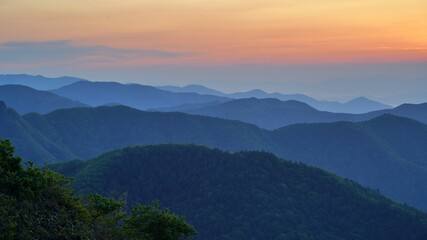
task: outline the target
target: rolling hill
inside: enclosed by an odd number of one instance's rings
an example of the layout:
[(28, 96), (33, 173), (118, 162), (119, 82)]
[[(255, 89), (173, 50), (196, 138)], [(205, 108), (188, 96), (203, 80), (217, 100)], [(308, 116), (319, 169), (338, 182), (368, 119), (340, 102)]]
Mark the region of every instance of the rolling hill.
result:
[(205, 103), (217, 101), (226, 101), (230, 99), (211, 95), (202, 95), (195, 93), (175, 93), (158, 89), (150, 86), (135, 84), (123, 84), (112, 82), (95, 82), (81, 81), (60, 88), (52, 91), (54, 93), (58, 95), (79, 101), (92, 106), (98, 106), (112, 103), (125, 105), (131, 107), (143, 110), (155, 108), (162, 108), (176, 106), (188, 103)]
[(80, 107), (86, 107), (87, 105), (71, 100), (67, 98), (61, 97), (49, 92), (45, 91), (36, 90), (29, 87), (18, 85), (4, 85), (0, 87), (0, 101), (4, 101), (8, 107), (9, 106), (15, 110), (20, 114), (24, 114), (32, 112), (42, 113), (42, 114), (50, 112), (54, 110), (60, 109)]
[(419, 104), (403, 104), (395, 108), (386, 110), (376, 111), (368, 113), (365, 115), (369, 118), (375, 117), (384, 114), (391, 114), (395, 115), (409, 118), (425, 123), (427, 123), (427, 103), (423, 103)]
[[(12, 125), (6, 131), (21, 131), (22, 124), (31, 127), (37, 134), (59, 147), (53, 150), (42, 148), (53, 156), (57, 156), (54, 160), (61, 161), (74, 158), (85, 159), (91, 158), (110, 150), (128, 146), (151, 144), (174, 143), (193, 143), (232, 151), (247, 150), (266, 150), (285, 158), (310, 164), (349, 178), (370, 187), (378, 189), (389, 197), (422, 209), (427, 209), (427, 189), (424, 184), (427, 180), (427, 172), (424, 164), (427, 158), (427, 126), (411, 119), (387, 115), (364, 122), (353, 123), (349, 122), (342, 122), (292, 125), (272, 131), (264, 130), (253, 125), (235, 121), (177, 113), (145, 112), (122, 106), (112, 107), (82, 108), (59, 110), (43, 115), (33, 113), (21, 117), (14, 115), (14, 120), (23, 123)], [(21, 135), (15, 136), (10, 134), (6, 136), (16, 143), (18, 153), (28, 148)], [(45, 161), (44, 154), (35, 154), (29, 158), (39, 163)], [(59, 156), (69, 156), (64, 158)]]
[(293, 124), (298, 123), (332, 122), (345, 120), (358, 121), (365, 119), (365, 117), (361, 115), (355, 115), (339, 113), (322, 112), (304, 103), (292, 100), (285, 101), (281, 101), (277, 99), (268, 98), (264, 99), (250, 98), (245, 99), (239, 99), (204, 107), (197, 108), (180, 111), (197, 115), (202, 115), (242, 121), (254, 124), (262, 128), (269, 129), (274, 129)]
[(39, 75), (35, 76), (34, 75), (20, 74), (0, 74), (0, 85), (21, 85), (30, 87), (34, 89), (41, 90), (48, 90), (60, 88), (60, 87), (71, 84), (78, 81), (87, 81), (79, 78), (71, 77), (66, 77), (50, 78)]
[(268, 93), (259, 89), (243, 92), (237, 92), (228, 94), (212, 89), (199, 85), (190, 85), (182, 87), (170, 86), (160, 87), (158, 88), (174, 92), (192, 92), (204, 94), (209, 93), (209, 94), (237, 99), (248, 98), (257, 98), (261, 99), (270, 98), (275, 98), (283, 101), (294, 100), (305, 103), (321, 111), (325, 111), (339, 113), (348, 113), (359, 114), (379, 110), (392, 108), (391, 106), (363, 97), (356, 98), (344, 103), (333, 101), (319, 100), (303, 94), (284, 94), (276, 92), (272, 93)]
[(26, 121), (16, 112), (5, 105), (4, 102), (0, 101), (0, 134), (2, 139), (11, 139), (17, 147), (17, 153), (21, 156), (30, 161), (40, 164), (43, 162), (47, 163), (56, 162), (60, 159), (69, 159), (73, 156), (68, 150), (61, 147), (48, 138), (42, 133), (37, 130)]
[(423, 239), (427, 237), (427, 215), (384, 198), (376, 192), (318, 169), (282, 160), (269, 153), (261, 152), (239, 152), (232, 154), (197, 146), (185, 145), (159, 145), (123, 149), (107, 153), (88, 161), (74, 161), (51, 166), (55, 170), (74, 178), (74, 185), (79, 193), (98, 192), (107, 195), (115, 195), (126, 194), (129, 205), (137, 203), (148, 203), (157, 199), (166, 207), (173, 211), (186, 216), (188, 222), (194, 225), (199, 232), (198, 239), (216, 240), (223, 239), (360, 239)]
[(238, 99), (222, 103), (214, 103), (203, 106), (184, 106), (167, 109), (163, 109), (163, 111), (178, 111), (191, 114), (209, 116), (241, 121), (253, 124), (266, 129), (276, 129), (281, 127), (298, 123), (319, 123), (326, 122), (349, 121), (355, 122), (364, 120), (368, 120), (386, 114), (391, 114), (411, 118), (427, 124), (427, 104), (404, 104), (393, 109), (370, 112), (365, 114), (357, 114), (335, 113), (318, 110), (304, 103), (292, 100), (285, 101), (281, 101), (277, 99), (267, 98), (262, 99), (252, 98), (246, 99)]

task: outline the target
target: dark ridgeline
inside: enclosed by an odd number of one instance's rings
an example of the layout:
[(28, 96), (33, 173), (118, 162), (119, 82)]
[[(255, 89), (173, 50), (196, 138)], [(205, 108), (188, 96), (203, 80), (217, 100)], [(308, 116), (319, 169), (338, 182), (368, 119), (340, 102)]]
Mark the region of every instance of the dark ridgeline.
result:
[(364, 122), (357, 123), (345, 122), (313, 124), (300, 124), (288, 126), (274, 131), (263, 130), (253, 125), (235, 121), (177, 113), (145, 112), (123, 106), (67, 109), (55, 111), (46, 115), (30, 114), (21, 117), (13, 111), (3, 106), (0, 117), (0, 123), (8, 128), (3, 129), (1, 137), (10, 139), (16, 143), (18, 154), (39, 164), (44, 161), (51, 162), (73, 159), (87, 159), (118, 148), (137, 145), (168, 143), (194, 143), (232, 151), (245, 150), (263, 150), (272, 152), (284, 158), (307, 163), (349, 178), (370, 187), (378, 189), (387, 196), (422, 209), (427, 209), (427, 190), (424, 184), (427, 180), (425, 165), (427, 157), (427, 126), (414, 120), (388, 115)]
[(301, 164), (282, 160), (269, 153), (263, 152), (239, 152), (232, 154), (193, 145), (157, 145), (151, 146), (126, 148), (107, 153), (89, 161), (73, 161), (49, 166), (54, 170), (74, 178), (74, 185), (79, 193), (99, 192), (106, 195), (126, 193), (129, 205), (136, 203), (148, 203), (157, 198), (164, 206), (186, 217), (187, 221), (195, 226), (199, 234), (197, 239), (215, 240), (224, 239), (311, 239), (315, 240), (346, 239), (391, 239), (425, 239), (427, 235), (427, 215), (387, 199), (375, 191), (364, 188), (357, 184), (321, 170)]
[(4, 85), (0, 87), (0, 101), (4, 101), (6, 105), (12, 108), (22, 115), (27, 113), (34, 112), (44, 114), (56, 110), (61, 109), (81, 107), (87, 107), (87, 105), (81, 103), (67, 98), (58, 96), (52, 93), (45, 91), (36, 90), (32, 88), (24, 86), (18, 85)]
[(262, 128), (269, 129), (276, 129), (285, 126), (298, 123), (317, 123), (326, 122), (349, 121), (355, 122), (359, 121), (368, 120), (386, 114), (391, 114), (411, 118), (422, 122), (427, 123), (427, 103), (421, 104), (404, 104), (393, 109), (382, 110), (361, 114), (336, 113), (323, 111), (320, 111), (302, 102), (293, 100), (283, 101), (271, 98), (260, 99), (254, 98), (234, 100), (222, 103), (217, 103), (205, 106), (195, 105), (187, 107), (183, 106), (167, 109), (159, 109), (162, 111), (177, 111), (191, 114), (209, 116), (241, 121), (254, 124)]

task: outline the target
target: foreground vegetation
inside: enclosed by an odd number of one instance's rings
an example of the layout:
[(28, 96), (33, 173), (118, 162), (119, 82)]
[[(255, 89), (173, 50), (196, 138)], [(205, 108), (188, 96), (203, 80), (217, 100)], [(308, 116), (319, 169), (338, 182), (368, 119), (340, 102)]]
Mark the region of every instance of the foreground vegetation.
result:
[(263, 239), (308, 240), (370, 240), (412, 240), (427, 239), (427, 214), (394, 202), (381, 195), (376, 191), (364, 188), (353, 182), (313, 167), (280, 159), (269, 153), (255, 151), (231, 153), (194, 145), (178, 145), (168, 144), (126, 148), (110, 152), (88, 161), (75, 161), (49, 166), (54, 170), (74, 178), (74, 185), (79, 193), (84, 194), (95, 192), (112, 196), (126, 193), (128, 204), (148, 203), (158, 198), (162, 204), (172, 211), (185, 216), (189, 223), (193, 224), (199, 232), (198, 239), (209, 240), (259, 240)]
[(0, 140), (0, 239), (23, 239), (27, 240), (36, 239), (131, 239), (154, 240), (168, 240), (189, 239), (196, 233), (194, 228), (185, 222), (183, 218), (168, 211), (160, 209), (158, 202), (154, 202), (150, 205), (135, 205), (130, 212), (125, 211), (125, 202), (104, 197), (98, 194), (91, 194), (81, 197), (74, 195), (70, 185), (70, 180), (59, 174), (49, 170), (43, 170), (30, 164), (25, 168), (21, 166), (22, 159), (14, 156), (14, 149), (9, 141)]

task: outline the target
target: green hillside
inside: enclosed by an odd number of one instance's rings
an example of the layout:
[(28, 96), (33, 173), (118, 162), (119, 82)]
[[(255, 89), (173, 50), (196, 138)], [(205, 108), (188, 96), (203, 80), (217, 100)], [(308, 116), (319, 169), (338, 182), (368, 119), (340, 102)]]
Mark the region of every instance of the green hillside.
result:
[(97, 158), (85, 162), (75, 161), (54, 165), (51, 168), (74, 178), (74, 184), (78, 192), (83, 193), (96, 192), (108, 195), (118, 195), (126, 193), (129, 204), (148, 203), (157, 198), (168, 208), (185, 216), (189, 223), (193, 224), (199, 232), (199, 239), (322, 239), (388, 239), (425, 239), (427, 235), (427, 215), (407, 207), (395, 203), (380, 195), (375, 191), (366, 189), (355, 183), (306, 165), (284, 161), (266, 152), (238, 152), (233, 154), (192, 145), (159, 145), (127, 148), (104, 154)]
[(75, 157), (85, 159), (93, 157), (110, 150), (128, 146), (149, 144), (168, 143), (194, 143), (221, 148), (226, 150), (263, 149), (268, 147), (267, 133), (255, 126), (236, 121), (232, 121), (191, 115), (180, 113), (160, 113), (146, 112), (122, 106), (112, 107), (82, 108), (59, 110), (45, 115), (31, 114), (24, 116), (25, 120), (45, 134), (48, 138), (53, 139), (57, 143), (72, 151)]
[[(248, 150), (264, 150), (285, 158), (310, 164), (356, 181), (362, 184), (379, 190), (387, 196), (418, 208), (427, 210), (427, 189), (424, 184), (427, 180), (426, 162), (427, 156), (427, 125), (409, 119), (388, 115), (364, 122), (357, 123), (343, 122), (315, 124), (301, 124), (293, 125), (273, 131), (262, 130), (256, 126), (239, 122), (208, 117), (194, 116), (181, 113), (161, 113), (145, 112), (122, 106), (110, 107), (86, 108), (59, 110), (46, 115), (32, 114), (26, 115), (22, 118), (11, 110), (1, 112), (0, 119), (9, 119), (1, 132), (1, 137), (8, 138), (15, 142), (19, 154), (38, 163), (79, 159), (89, 159), (108, 151), (129, 146), (152, 144), (175, 143), (185, 144), (192, 143), (231, 151)], [(29, 131), (35, 133), (28, 136)]]
[(16, 112), (5, 105), (4, 102), (0, 101), (0, 138), (13, 140), (18, 149), (17, 148), (17, 153), (28, 161), (32, 161), (38, 163), (46, 162), (47, 163), (56, 162), (60, 159), (68, 159), (73, 155), (66, 149), (59, 146), (50, 139), (36, 129), (26, 121)]

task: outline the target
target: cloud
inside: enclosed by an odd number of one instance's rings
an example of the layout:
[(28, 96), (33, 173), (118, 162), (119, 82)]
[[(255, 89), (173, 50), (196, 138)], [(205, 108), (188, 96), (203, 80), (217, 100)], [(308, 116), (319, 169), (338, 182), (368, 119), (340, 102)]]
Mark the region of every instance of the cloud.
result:
[(179, 52), (173, 52), (157, 50), (126, 49), (101, 46), (78, 45), (70, 41), (62, 40), (64, 41), (30, 42), (8, 42), (0, 43), (0, 64), (16, 65), (37, 64), (45, 65), (52, 64), (57, 64), (71, 62), (87, 61), (96, 62), (108, 62), (125, 61), (154, 59), (175, 58), (184, 57), (192, 54), (191, 53)]

